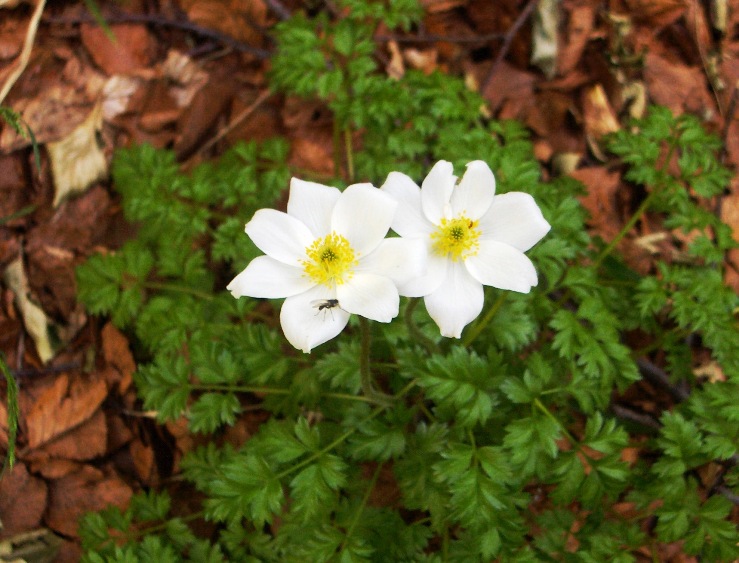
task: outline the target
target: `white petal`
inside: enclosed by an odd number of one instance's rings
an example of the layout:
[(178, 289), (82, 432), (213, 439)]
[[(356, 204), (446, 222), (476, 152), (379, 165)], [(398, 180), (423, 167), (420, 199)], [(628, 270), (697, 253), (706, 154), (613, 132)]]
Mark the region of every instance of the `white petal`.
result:
[(331, 187), (316, 183), (304, 181), (293, 177), (290, 184), (290, 193), (287, 208), (288, 214), (298, 219), (308, 227), (315, 238), (326, 236), (330, 232), (332, 211), (341, 193), (337, 188)]
[(426, 296), (424, 300), (428, 313), (438, 326), (442, 336), (460, 338), (463, 328), (477, 317), (483, 309), (484, 295), (482, 285), (469, 274), (463, 263), (459, 262), (453, 262), (448, 270), (448, 274), (439, 287), (432, 293)]
[(370, 184), (356, 184), (348, 187), (341, 195), (335, 206), (331, 221), (332, 230), (346, 237), (354, 250), (361, 256), (368, 254), (377, 247), (386, 235), (393, 220), (397, 204), (395, 200)]
[(424, 274), (419, 277), (409, 280), (399, 286), (399, 293), (404, 296), (411, 297), (419, 297), (428, 295), (437, 289), (445, 279), (447, 274), (447, 269), (451, 263), (446, 257), (440, 257), (429, 250), (426, 244), (426, 270)]
[(391, 227), (395, 232), (404, 237), (421, 237), (426, 236), (431, 232), (433, 225), (424, 217), (421, 206), (421, 190), (408, 175), (397, 172), (391, 172), (380, 189), (398, 202), (398, 207)]
[(320, 285), (309, 291), (286, 299), (281, 309), (280, 318), (282, 328), (288, 343), (308, 354), (315, 347), (337, 336), (345, 327), (349, 319), (349, 314), (339, 306), (326, 310), (319, 311), (310, 303), (316, 299), (333, 298), (326, 294), (326, 289)]
[(451, 197), (452, 213), (456, 217), (462, 214), (471, 219), (476, 220), (483, 216), (488, 210), (493, 201), (496, 183), (494, 175), (486, 163), (478, 160), (469, 163), (459, 184), (454, 190)]
[(440, 161), (436, 163), (422, 183), (422, 188), (421, 195), (423, 212), (427, 219), (434, 225), (438, 225), (443, 217), (447, 216), (447, 208), (457, 179), (453, 172), (453, 168), (451, 163), (446, 161)]
[[(419, 239), (389, 238), (382, 241), (380, 245), (371, 253), (360, 261), (356, 271), (376, 274), (390, 278), (399, 288), (410, 281), (420, 277), (426, 272), (427, 252), (426, 245)], [(400, 293), (404, 294), (401, 289)]]
[(337, 297), (342, 308), (351, 313), (360, 315), (369, 319), (381, 322), (388, 322), (398, 315), (399, 307), (399, 298), (398, 291), (392, 280), (386, 277), (362, 272), (357, 272), (352, 278), (345, 283), (337, 286)]
[(277, 298), (295, 295), (306, 291), (316, 284), (312, 281), (302, 276), (302, 269), (284, 264), (268, 256), (260, 256), (251, 261), (248, 266), (231, 281), (227, 287), (234, 297), (246, 296), (260, 298)]
[(544, 218), (539, 208), (531, 195), (521, 192), (510, 192), (495, 197), (490, 208), (480, 221), (480, 227), (483, 239), (490, 239), (505, 243), (516, 248), (521, 251), (526, 251), (544, 237), (551, 227)]
[(271, 209), (261, 209), (256, 212), (251, 221), (246, 224), (245, 231), (260, 250), (275, 259), (289, 265), (299, 266), (301, 260), (305, 258), (305, 249), (314, 242), (314, 238), (309, 229), (297, 219), (285, 213)]
[(489, 240), (481, 240), (479, 250), (476, 255), (467, 258), (465, 264), (471, 275), (482, 284), (523, 293), (528, 293), (532, 287), (538, 284), (537, 274), (533, 264), (527, 256), (515, 248), (507, 244)]

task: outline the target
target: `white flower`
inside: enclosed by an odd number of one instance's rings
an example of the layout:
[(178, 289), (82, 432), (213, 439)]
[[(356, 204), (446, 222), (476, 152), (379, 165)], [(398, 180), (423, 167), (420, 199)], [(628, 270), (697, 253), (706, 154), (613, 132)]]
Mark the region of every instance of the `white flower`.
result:
[(520, 192), (513, 192), (495, 196), (495, 177), (486, 163), (481, 161), (470, 162), (458, 186), (450, 162), (440, 161), (431, 169), (420, 189), (406, 174), (391, 172), (381, 190), (393, 197), (399, 204), (392, 227), (401, 237), (424, 241), (428, 254), (427, 274), (406, 286), (407, 295), (423, 296), (429, 314), (439, 327), (443, 336), (460, 338), (463, 328), (480, 314), (483, 306), (483, 285), (525, 293), (537, 284), (537, 275), (532, 263), (524, 254), (551, 229), (531, 195)]
[(270, 209), (258, 210), (244, 229), (252, 240), (266, 255), (255, 258), (227, 287), (234, 297), (247, 296), (263, 298), (287, 297), (281, 308), (280, 320), (286, 338), (293, 346), (306, 352), (338, 335), (347, 324), (350, 314), (357, 314), (376, 321), (388, 322), (398, 314), (400, 289), (409, 280), (422, 274), (425, 265), (423, 247), (416, 242), (399, 238), (385, 239), (397, 206), (394, 200), (370, 184), (353, 184), (342, 192), (335, 188), (292, 178), (286, 213)]

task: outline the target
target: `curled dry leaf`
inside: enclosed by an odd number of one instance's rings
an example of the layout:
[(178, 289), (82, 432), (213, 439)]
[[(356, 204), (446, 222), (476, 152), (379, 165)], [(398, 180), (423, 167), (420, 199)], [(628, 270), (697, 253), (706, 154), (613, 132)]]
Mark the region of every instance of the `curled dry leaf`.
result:
[(594, 155), (601, 161), (605, 161), (606, 157), (601, 148), (599, 142), (604, 135), (618, 131), (620, 127), (618, 120), (614, 111), (609, 102), (604, 89), (601, 84), (597, 84), (585, 91), (583, 98), (583, 111), (584, 127), (587, 141), (590, 148)]
[(85, 120), (66, 137), (58, 141), (48, 143), (47, 147), (51, 163), (55, 189), (54, 206), (58, 206), (61, 202), (72, 194), (82, 192), (94, 182), (107, 176), (108, 165), (99, 137), (102, 126), (102, 104), (98, 102)]
[(38, 355), (43, 363), (47, 363), (55, 354), (55, 347), (52, 342), (50, 329), (53, 325), (39, 305), (30, 299), (30, 291), (21, 258), (18, 258), (8, 265), (4, 273), (5, 283), (14, 294), (16, 305), (20, 311), (26, 329), (34, 341)]

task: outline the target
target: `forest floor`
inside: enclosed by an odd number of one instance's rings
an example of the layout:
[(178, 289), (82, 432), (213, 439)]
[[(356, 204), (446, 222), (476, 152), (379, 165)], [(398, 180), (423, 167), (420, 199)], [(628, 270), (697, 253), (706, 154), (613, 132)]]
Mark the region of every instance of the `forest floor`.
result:
[[(75, 561), (80, 556), (76, 521), (84, 512), (112, 505), (125, 506), (132, 494), (145, 488), (171, 484), (177, 460), (192, 443), (182, 425), (157, 426), (137, 402), (132, 376), (137, 366), (126, 336), (105, 319), (89, 316), (77, 302), (74, 268), (94, 253), (113, 251), (134, 232), (122, 217), (118, 196), (107, 175), (116, 148), (144, 142), (174, 150), (184, 169), (217, 156), (237, 141), (283, 136), (291, 143), (290, 167), (328, 176), (333, 172), (331, 117), (325, 106), (272, 93), (266, 81), (274, 46), (269, 29), (293, 12), (309, 9), (300, 0), (133, 0), (125, 4), (104, 1), (99, 5), (117, 40), (112, 43), (81, 2), (57, 1), (43, 7), (20, 0), (0, 0), (0, 102), (21, 114), (40, 147), (40, 169), (29, 139), (0, 124), (0, 343), (0, 350), (20, 387), (20, 427), (16, 466), (0, 480), (0, 545), (21, 534), (54, 544), (44, 530), (63, 540), (56, 560)], [(485, 97), (491, 118), (517, 118), (529, 128), (545, 178), (565, 169), (588, 188), (582, 201), (591, 214), (590, 227), (607, 241), (620, 230), (634, 210), (635, 190), (604, 164), (598, 139), (644, 113), (649, 103), (667, 106), (676, 114), (691, 112), (724, 141), (723, 164), (735, 171), (739, 165), (739, 6), (717, 0), (562, 0), (551, 64), (532, 64), (534, 0), (424, 0), (424, 23), (405, 33), (377, 29), (379, 66), (392, 75), (413, 68), (462, 76)], [(623, 251), (650, 261), (649, 245), (670, 245), (647, 220), (639, 223)], [(739, 239), (739, 177), (737, 173), (714, 208)], [(739, 292), (739, 252), (726, 255), (726, 282)], [(660, 561), (692, 561), (675, 546), (664, 546)], [(0, 452), (7, 446), (7, 411), (0, 403)], [(250, 417), (231, 430), (246, 435), (260, 417)], [(50, 326), (58, 334), (56, 343), (37, 336)], [(35, 31), (31, 52), (23, 50), (31, 31)], [(639, 408), (649, 410), (647, 394)]]

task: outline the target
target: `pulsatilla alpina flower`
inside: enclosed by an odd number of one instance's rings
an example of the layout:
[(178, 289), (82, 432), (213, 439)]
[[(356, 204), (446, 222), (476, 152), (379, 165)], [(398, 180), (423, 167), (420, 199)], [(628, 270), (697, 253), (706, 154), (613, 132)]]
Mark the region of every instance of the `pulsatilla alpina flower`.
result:
[(353, 184), (341, 192), (335, 188), (292, 178), (287, 213), (269, 209), (258, 210), (244, 230), (265, 255), (255, 258), (227, 287), (235, 297), (246, 296), (265, 298), (287, 297), (281, 308), (280, 321), (286, 338), (293, 346), (306, 352), (339, 334), (347, 324), (350, 314), (357, 314), (376, 321), (388, 322), (398, 314), (399, 294), (408, 280), (420, 275), (424, 266), (423, 247), (415, 241), (398, 238), (385, 239), (397, 206), (393, 199), (370, 184)]
[(483, 285), (525, 293), (537, 284), (537, 275), (532, 262), (523, 254), (551, 229), (531, 195), (519, 191), (495, 196), (495, 178), (487, 164), (481, 161), (470, 162), (458, 186), (451, 163), (441, 160), (431, 170), (420, 188), (405, 174), (391, 172), (381, 190), (394, 198), (399, 204), (392, 227), (401, 237), (423, 241), (428, 254), (427, 274), (405, 287), (408, 295), (423, 296), (428, 312), (439, 327), (443, 336), (459, 338), (464, 327), (480, 314), (483, 306)]

